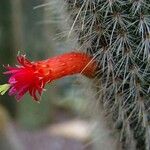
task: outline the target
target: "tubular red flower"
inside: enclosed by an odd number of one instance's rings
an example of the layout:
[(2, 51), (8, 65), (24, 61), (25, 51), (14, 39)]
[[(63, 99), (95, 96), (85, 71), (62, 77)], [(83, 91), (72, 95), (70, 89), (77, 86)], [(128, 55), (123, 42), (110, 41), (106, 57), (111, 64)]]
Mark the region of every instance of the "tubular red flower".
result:
[(65, 76), (80, 73), (90, 78), (94, 77), (96, 69), (96, 63), (91, 59), (93, 58), (84, 53), (70, 52), (72, 53), (68, 53), (57, 56), (46, 60), (34, 62), (31, 62), (24, 57), (26, 56), (18, 56), (17, 59), (20, 65), (20, 66), (14, 67), (10, 67), (10, 66), (6, 67), (7, 71), (3, 74), (9, 74), (10, 76), (8, 82), (9, 86), (10, 84), (9, 95), (15, 95), (17, 100), (19, 101), (27, 91), (32, 96), (34, 100), (38, 101), (41, 95), (45, 85), (47, 83)]

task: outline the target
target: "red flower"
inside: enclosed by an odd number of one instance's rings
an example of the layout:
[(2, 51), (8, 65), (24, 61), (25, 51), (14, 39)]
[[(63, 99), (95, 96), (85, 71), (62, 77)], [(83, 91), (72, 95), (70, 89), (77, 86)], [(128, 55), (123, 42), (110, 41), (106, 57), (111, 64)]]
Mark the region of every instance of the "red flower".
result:
[(16, 68), (10, 67), (9, 66), (5, 68), (8, 70), (8, 71), (3, 74), (9, 74), (11, 75), (8, 81), (11, 87), (9, 91), (9, 95), (16, 95), (16, 99), (19, 100), (21, 99), (23, 95), (27, 92), (29, 92), (32, 97), (36, 100), (38, 100), (36, 92), (38, 92), (40, 96), (41, 94), (43, 89), (46, 82), (43, 78), (44, 74), (39, 71), (40, 68), (37, 68), (37, 65), (34, 63), (30, 62), (23, 56), (18, 56), (17, 59), (21, 66), (17, 66)]
[(45, 84), (61, 77), (78, 73), (81, 73), (89, 77), (93, 77), (95, 73), (96, 68), (96, 64), (94, 63), (93, 62), (91, 57), (86, 54), (82, 53), (78, 53), (72, 52), (70, 53), (69, 53), (54, 57), (46, 60), (34, 62), (31, 62), (24, 57), (26, 56), (18, 56), (17, 59), (20, 65), (20, 66), (15, 67), (11, 67), (9, 66), (5, 68), (9, 71), (7, 71), (3, 74), (9, 74), (10, 76), (8, 83), (10, 87), (9, 90), (9, 95), (15, 95), (17, 100), (19, 101), (27, 91), (37, 102), (41, 95)]

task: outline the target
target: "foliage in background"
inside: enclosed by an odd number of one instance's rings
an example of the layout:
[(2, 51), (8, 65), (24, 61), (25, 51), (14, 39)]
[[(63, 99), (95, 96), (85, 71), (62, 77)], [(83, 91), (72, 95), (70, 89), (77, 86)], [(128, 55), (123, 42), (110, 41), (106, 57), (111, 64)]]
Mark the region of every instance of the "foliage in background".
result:
[[(18, 52), (22, 54), (26, 54), (30, 60), (38, 60), (45, 59), (58, 53), (63, 53), (63, 52), (75, 47), (76, 41), (69, 41), (69, 38), (67, 38), (67, 31), (68, 25), (66, 22), (65, 13), (62, 6), (63, 1), (53, 1), (45, 0), (44, 2), (41, 0), (36, 1), (32, 0), (31, 1), (21, 0), (14, 0), (12, 1), (8, 0), (1, 2), (0, 15), (0, 52), (1, 50), (0, 60), (1, 64), (15, 64), (16, 60), (16, 56)], [(47, 92), (43, 93), (40, 104), (34, 103), (28, 95), (23, 98), (23, 102), (17, 104), (14, 98), (5, 96), (1, 97), (1, 103), (4, 103), (10, 110), (10, 114), (14, 116), (15, 115), (18, 122), (24, 127), (29, 128), (35, 129), (44, 126), (48, 123), (56, 120), (60, 117), (55, 114), (60, 110), (66, 110), (66, 115), (70, 113), (70, 117), (75, 115), (76, 113), (80, 114), (81, 107), (79, 106), (82, 102), (82, 97), (79, 101), (79, 98), (72, 93), (73, 89), (76, 91), (78, 88), (69, 83), (77, 79), (74, 78), (66, 79), (59, 81), (55, 83), (51, 83), (47, 88), (46, 86)], [(1, 75), (4, 71), (2, 65), (1, 66)], [(2, 82), (2, 76), (1, 79)]]
[[(4, 72), (4, 69), (2, 65), (7, 64), (13, 64), (14, 59), (16, 54), (14, 42), (13, 37), (12, 23), (11, 12), (11, 1), (2, 0), (1, 2), (0, 9), (0, 61), (1, 67), (0, 71), (1, 77), (0, 75), (1, 81), (6, 79), (2, 76), (2, 72)], [(10, 111), (12, 116), (14, 117), (16, 112), (16, 105), (15, 101), (13, 101), (11, 97), (4, 95), (6, 96), (1, 97), (0, 99), (1, 99), (0, 103), (1, 103), (6, 106), (9, 111)]]

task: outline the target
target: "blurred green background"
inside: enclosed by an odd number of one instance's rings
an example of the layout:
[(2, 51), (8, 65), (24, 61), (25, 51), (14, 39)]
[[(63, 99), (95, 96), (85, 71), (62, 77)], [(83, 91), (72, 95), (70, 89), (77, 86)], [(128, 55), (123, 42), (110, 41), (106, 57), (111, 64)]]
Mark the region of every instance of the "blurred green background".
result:
[[(71, 126), (71, 132), (72, 136), (77, 135), (78, 131), (81, 137), (85, 135), (85, 139), (88, 139), (87, 131), (82, 133), (84, 126), (86, 127), (89, 123), (87, 120), (88, 116), (85, 107), (86, 107), (85, 102), (86, 100), (83, 93), (83, 87), (75, 76), (64, 78), (54, 82), (46, 86), (47, 91), (43, 93), (40, 104), (33, 101), (31, 97), (27, 93), (21, 102), (17, 102), (14, 97), (11, 97), (6, 94), (4, 96), (0, 96), (0, 150), (65, 150), (70, 149), (75, 150), (86, 149), (89, 145), (83, 148), (83, 140), (78, 140), (69, 141), (70, 139), (63, 138), (57, 139), (60, 135), (54, 136), (46, 132), (49, 127), (51, 132), (51, 125), (76, 119), (78, 120), (70, 124), (66, 127)], [(0, 75), (0, 84), (4, 84), (7, 80), (7, 77), (3, 75), (4, 69), (3, 65), (11, 64), (11, 66), (15, 66), (16, 62), (16, 56), (18, 53), (25, 54), (29, 59), (33, 61), (45, 59), (68, 51), (76, 46), (75, 40), (71, 41), (70, 40), (67, 35), (68, 25), (66, 22), (66, 17), (63, 8), (63, 1), (57, 0), (0, 0)], [(77, 131), (72, 129), (74, 125)], [(87, 121), (87, 123), (80, 120)]]
[[(74, 47), (75, 43), (71, 42), (71, 45), (68, 39), (63, 32), (65, 32), (66, 25), (61, 12), (62, 8), (58, 7), (59, 6), (57, 1), (30, 0), (0, 0), (0, 48), (1, 80), (1, 84), (5, 83), (8, 78), (1, 74), (5, 71), (2, 65), (8, 65), (6, 64), (16, 65), (16, 56), (18, 53), (26, 54), (30, 60), (41, 60), (65, 52)], [(35, 129), (46, 125), (59, 119), (63, 119), (65, 113), (67, 117), (71, 117), (75, 115), (82, 114), (82, 110), (81, 106), (83, 101), (80, 94), (78, 93), (80, 85), (76, 84), (76, 77), (70, 77), (52, 83), (46, 87), (47, 91), (42, 96), (40, 104), (32, 101), (31, 97), (27, 95), (24, 97), (22, 102), (18, 103), (16, 102), (14, 97), (10, 97), (6, 95), (0, 97), (0, 103), (8, 110), (10, 115), (20, 124), (24, 127), (30, 129)]]

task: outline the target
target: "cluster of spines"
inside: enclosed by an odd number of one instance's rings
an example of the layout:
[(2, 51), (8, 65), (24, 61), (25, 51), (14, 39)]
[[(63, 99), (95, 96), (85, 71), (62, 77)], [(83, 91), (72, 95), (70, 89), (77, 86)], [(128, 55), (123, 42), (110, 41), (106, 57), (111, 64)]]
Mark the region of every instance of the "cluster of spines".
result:
[[(98, 81), (96, 86), (98, 87), (99, 100), (102, 102), (105, 109), (112, 118), (118, 128), (120, 131), (120, 140), (122, 141), (124, 149), (129, 149), (128, 145), (133, 148), (143, 150), (150, 150), (150, 77), (150, 8), (150, 1), (146, 0), (66, 0), (70, 14), (73, 21), (69, 34), (74, 30), (78, 35), (78, 40), (82, 47), (87, 49), (87, 52), (94, 56), (99, 64), (99, 70), (97, 74)], [(132, 143), (133, 139), (136, 141), (134, 147)]]

